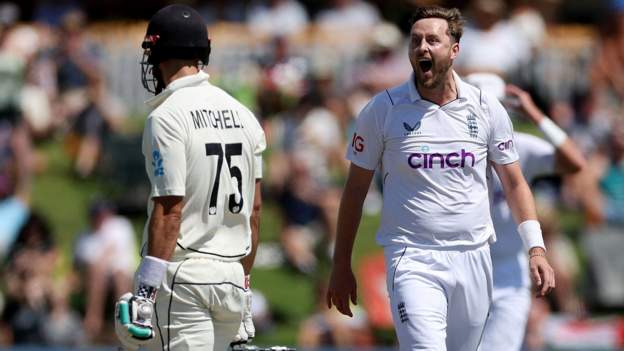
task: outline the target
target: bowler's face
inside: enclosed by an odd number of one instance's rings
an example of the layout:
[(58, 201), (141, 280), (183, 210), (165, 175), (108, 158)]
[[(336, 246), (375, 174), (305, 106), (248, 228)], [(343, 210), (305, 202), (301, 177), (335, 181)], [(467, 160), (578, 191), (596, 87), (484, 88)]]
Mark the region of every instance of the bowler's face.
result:
[(448, 33), (448, 24), (446, 20), (438, 18), (427, 18), (416, 21), (412, 27), (410, 35), (409, 57), (418, 83), (428, 89), (437, 87), (443, 83), (451, 66), (459, 51), (459, 45), (452, 39)]

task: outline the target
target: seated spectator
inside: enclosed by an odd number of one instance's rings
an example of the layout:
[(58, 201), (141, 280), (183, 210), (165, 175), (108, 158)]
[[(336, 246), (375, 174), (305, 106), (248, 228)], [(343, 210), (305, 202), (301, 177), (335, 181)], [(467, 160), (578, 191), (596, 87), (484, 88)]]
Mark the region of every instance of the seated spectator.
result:
[(622, 55), (624, 48), (624, 2), (620, 1), (611, 1), (611, 9), (610, 16), (602, 23), (604, 26), (601, 35), (600, 45), (592, 51), (597, 51), (593, 58), (590, 69), (590, 81), (592, 93), (596, 95), (601, 106), (618, 111), (620, 114), (624, 106), (622, 102), (624, 98), (624, 55)]
[(391, 23), (381, 23), (374, 26), (371, 35), (371, 41), (366, 60), (360, 66), (355, 69), (355, 86), (368, 89), (369, 92), (375, 94), (383, 90), (400, 84), (404, 82), (406, 77), (410, 75), (413, 70), (407, 57), (405, 41), (403, 36), (397, 27)]
[(465, 29), (461, 41), (461, 53), (455, 61), (455, 65), (458, 71), (464, 74), (476, 72), (488, 72), (495, 73), (502, 77), (507, 78), (518, 69), (524, 63), (528, 62), (531, 56), (531, 44), (518, 29), (503, 18), (506, 10), (506, 6), (504, 0), (473, 0), (470, 5), (470, 10), (468, 14), (469, 21)]
[(57, 76), (60, 104), (60, 110), (70, 128), (70, 132), (66, 140), (66, 148), (73, 160), (75, 173), (80, 177), (89, 177), (95, 169), (100, 156), (104, 141), (110, 132), (117, 128), (120, 121), (117, 109), (111, 108), (102, 69), (99, 64), (100, 49), (88, 39), (85, 28), (85, 14), (79, 11), (72, 11), (64, 16), (61, 32), (62, 41), (57, 59)]
[(45, 219), (37, 214), (32, 214), (22, 228), (16, 242), (11, 251), (4, 274), (4, 279), (6, 286), (6, 307), (3, 312), (2, 319), (3, 334), (11, 344), (25, 344), (78, 346), (84, 342), (80, 323), (76, 316), (67, 303), (68, 289), (57, 289), (69, 285), (64, 281), (55, 282), (53, 273), (59, 261), (59, 255), (49, 225)]
[(588, 166), (577, 184), (583, 190), (580, 194), (582, 204), (586, 215), (587, 225), (592, 226), (611, 225), (620, 226), (624, 225), (624, 122), (618, 120), (612, 127), (606, 144), (589, 158)]
[(204, 19), (209, 25), (220, 21), (241, 23), (245, 21), (247, 11), (246, 6), (247, 0), (212, 0), (210, 1), (206, 1), (198, 5), (197, 9)]
[(334, 31), (337, 35), (343, 32), (348, 32), (361, 31), (365, 33), (380, 21), (381, 17), (377, 8), (363, 0), (332, 0), (330, 6), (319, 13), (316, 18), (316, 22), (322, 31)]
[(267, 37), (284, 36), (288, 37), (299, 33), (307, 27), (308, 17), (306, 10), (297, 0), (265, 0), (254, 3), (249, 12), (247, 23), (252, 33)]
[(269, 176), (279, 201), (284, 219), (284, 224), (280, 237), (288, 261), (298, 270), (304, 273), (311, 273), (315, 270), (317, 263), (316, 247), (322, 243), (326, 249), (321, 251), (331, 254), (335, 237), (335, 232), (340, 191), (332, 182), (332, 169), (343, 175), (346, 168), (343, 162), (344, 136), (338, 117), (328, 108), (317, 90), (313, 89), (309, 94), (304, 97), (292, 116), (285, 123), (283, 141), (283, 152), (275, 152), (271, 157), (281, 168), (269, 171)]
[(31, 197), (31, 173), (32, 151), (28, 134), (22, 125), (15, 127), (0, 118), (0, 258), (4, 256), (17, 238), (20, 229), (28, 217)]
[(89, 230), (78, 237), (74, 253), (74, 262), (84, 285), (83, 289), (86, 294), (86, 301), (84, 321), (84, 327), (90, 337), (97, 337), (104, 327), (106, 312), (112, 310), (115, 299), (131, 289), (133, 273), (136, 267), (135, 261), (138, 254), (136, 247), (133, 227), (127, 218), (117, 215), (113, 205), (107, 201), (97, 200), (89, 208)]

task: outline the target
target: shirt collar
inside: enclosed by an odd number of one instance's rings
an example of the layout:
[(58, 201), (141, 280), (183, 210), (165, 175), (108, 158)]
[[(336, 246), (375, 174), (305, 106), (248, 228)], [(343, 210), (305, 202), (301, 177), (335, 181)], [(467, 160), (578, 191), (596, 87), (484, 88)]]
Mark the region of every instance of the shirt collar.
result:
[(174, 92), (182, 88), (194, 86), (198, 86), (204, 82), (207, 82), (209, 78), (209, 74), (201, 70), (196, 74), (182, 77), (177, 79), (172, 82), (161, 92), (157, 95), (147, 100), (145, 103), (147, 106), (153, 109), (157, 107), (161, 104)]
[[(408, 82), (407, 81), (408, 87), (409, 95), (412, 102), (417, 102), (415, 101), (423, 100), (419, 93), (416, 86), (415, 75), (416, 74), (412, 73)], [(457, 91), (457, 98), (459, 99), (463, 97), (461, 93), (462, 89), (461, 88), (463, 82), (457, 73), (453, 70), (452, 72)]]

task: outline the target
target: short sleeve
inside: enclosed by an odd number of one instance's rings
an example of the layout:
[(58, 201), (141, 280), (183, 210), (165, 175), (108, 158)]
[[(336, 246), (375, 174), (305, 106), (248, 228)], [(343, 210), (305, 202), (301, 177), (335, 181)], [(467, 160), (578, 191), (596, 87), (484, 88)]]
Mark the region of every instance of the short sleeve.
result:
[(150, 116), (146, 123), (143, 138), (143, 151), (145, 159), (146, 171), (151, 183), (151, 197), (168, 196), (185, 196), (186, 164), (184, 128), (172, 118), (164, 118), (161, 116)]
[(488, 103), (491, 125), (490, 133), (488, 143), (488, 159), (498, 164), (508, 164), (517, 161), (519, 157), (514, 143), (513, 132), (513, 127), (511, 121), (507, 112), (501, 104), (496, 98), (486, 95), (486, 99), (488, 99)]
[(254, 162), (253, 161), (254, 173), (255, 179), (259, 179), (262, 178), (263, 172), (263, 165), (262, 154), (265, 150), (267, 145), (266, 140), (265, 134), (260, 124), (256, 120), (254, 137), (255, 137)]
[(380, 162), (383, 150), (383, 139), (382, 128), (380, 127), (374, 107), (374, 99), (361, 111), (356, 120), (355, 130), (352, 136), (350, 144), (347, 151), (346, 158), (356, 165), (369, 170), (375, 170), (378, 166)]

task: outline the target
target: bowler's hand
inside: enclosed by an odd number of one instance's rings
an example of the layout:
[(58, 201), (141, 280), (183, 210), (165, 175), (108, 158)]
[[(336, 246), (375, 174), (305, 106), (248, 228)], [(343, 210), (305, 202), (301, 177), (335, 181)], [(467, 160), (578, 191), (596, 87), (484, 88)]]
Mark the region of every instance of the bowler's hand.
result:
[(529, 261), (531, 276), (537, 291), (537, 297), (543, 297), (550, 293), (555, 287), (555, 276), (554, 271), (548, 262), (545, 256), (545, 249), (538, 247), (534, 247), (529, 252)]
[(357, 286), (356, 281), (350, 266), (344, 266), (335, 264), (331, 276), (327, 294), (327, 305), (330, 309), (333, 303), (340, 313), (352, 317), (353, 315), (350, 308), (350, 304), (349, 300), (355, 305), (357, 305)]

